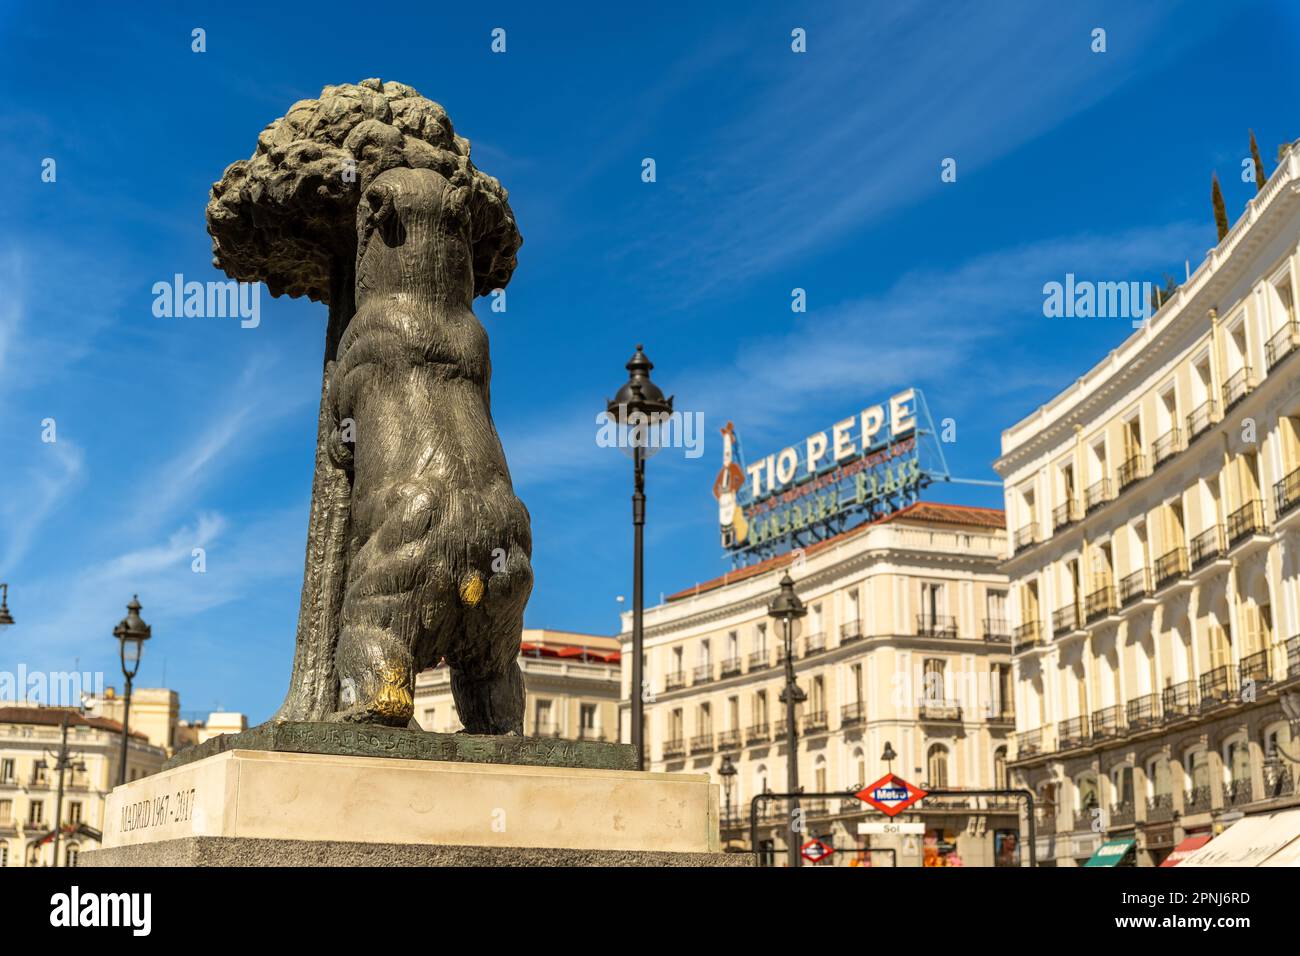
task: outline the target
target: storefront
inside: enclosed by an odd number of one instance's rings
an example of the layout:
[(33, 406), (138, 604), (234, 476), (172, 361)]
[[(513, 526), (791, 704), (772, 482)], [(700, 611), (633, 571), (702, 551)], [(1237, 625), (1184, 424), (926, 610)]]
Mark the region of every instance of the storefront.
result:
[(1084, 865), (1086, 867), (1107, 867), (1136, 866), (1136, 839), (1129, 837), (1121, 839), (1114, 839), (1104, 842)]

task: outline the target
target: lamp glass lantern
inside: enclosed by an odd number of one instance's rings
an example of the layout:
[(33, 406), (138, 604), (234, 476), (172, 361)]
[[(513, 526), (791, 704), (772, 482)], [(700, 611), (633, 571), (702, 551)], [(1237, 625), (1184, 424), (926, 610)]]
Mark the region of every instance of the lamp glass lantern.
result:
[(138, 671), (144, 644), (151, 636), (151, 627), (144, 622), (140, 616), (141, 606), (136, 595), (128, 606), (128, 615), (113, 629), (113, 635), (119, 640), (121, 647), (121, 659), (124, 676), (128, 679), (133, 678)]

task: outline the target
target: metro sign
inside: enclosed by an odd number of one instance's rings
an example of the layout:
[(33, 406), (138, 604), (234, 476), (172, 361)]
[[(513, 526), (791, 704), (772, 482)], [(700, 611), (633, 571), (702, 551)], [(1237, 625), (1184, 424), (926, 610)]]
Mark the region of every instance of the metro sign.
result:
[(813, 839), (805, 843), (801, 848), (801, 856), (806, 860), (813, 863), (819, 862), (829, 857), (834, 852), (834, 848), (818, 839)]
[(927, 792), (915, 787), (896, 775), (890, 773), (855, 794), (857, 798), (889, 816), (893, 817), (927, 796)]

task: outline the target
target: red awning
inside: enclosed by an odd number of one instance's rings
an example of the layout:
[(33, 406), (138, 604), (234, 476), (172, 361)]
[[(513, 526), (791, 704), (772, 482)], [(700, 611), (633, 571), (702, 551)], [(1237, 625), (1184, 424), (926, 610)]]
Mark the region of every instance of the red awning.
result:
[(1194, 851), (1199, 849), (1210, 841), (1212, 834), (1201, 834), (1185, 838), (1168, 856), (1159, 866), (1164, 867), (1175, 867)]

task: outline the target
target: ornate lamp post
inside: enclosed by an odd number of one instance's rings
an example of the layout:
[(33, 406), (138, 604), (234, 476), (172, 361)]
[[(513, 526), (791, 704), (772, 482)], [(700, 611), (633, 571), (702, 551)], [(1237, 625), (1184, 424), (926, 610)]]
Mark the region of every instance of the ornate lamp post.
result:
[(634, 466), (634, 492), (632, 498), (634, 534), (634, 564), (632, 637), (631, 712), (631, 740), (636, 748), (637, 769), (644, 769), (643, 704), (643, 530), (645, 522), (645, 460), (650, 428), (672, 412), (672, 397), (665, 397), (661, 389), (652, 382), (649, 375), (653, 365), (643, 351), (642, 344), (637, 344), (635, 353), (625, 366), (629, 373), (629, 379), (607, 403), (606, 412), (612, 420), (621, 426), (629, 426)]
[(724, 790), (724, 803), (723, 826), (729, 828), (731, 824), (732, 808), (731, 794), (734, 781), (738, 771), (732, 762), (730, 755), (723, 755), (721, 767), (718, 772), (722, 779)]
[[(797, 635), (798, 622), (808, 612), (794, 590), (794, 583), (787, 570), (780, 581), (780, 590), (769, 606), (769, 616), (781, 623), (785, 657), (785, 684), (779, 699), (785, 704), (788, 754), (788, 792), (796, 795), (799, 790), (798, 778), (796, 706), (807, 698), (796, 682), (794, 667), (794, 642)], [(792, 797), (790, 809), (791, 828), (787, 837), (788, 867), (800, 867), (800, 845), (792, 825), (799, 808), (797, 797)]]
[(7, 583), (0, 583), (0, 626), (4, 626), (13, 625), (15, 622), (7, 606)]
[(127, 605), (128, 615), (113, 629), (113, 635), (119, 640), (122, 671), (125, 679), (125, 695), (123, 721), (121, 758), (117, 785), (125, 784), (128, 753), (129, 727), (129, 715), (132, 691), (132, 682), (138, 671), (144, 642), (151, 637), (151, 627), (140, 618), (141, 605), (138, 601), (138, 595), (134, 595), (132, 601)]

